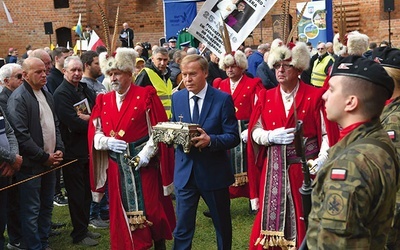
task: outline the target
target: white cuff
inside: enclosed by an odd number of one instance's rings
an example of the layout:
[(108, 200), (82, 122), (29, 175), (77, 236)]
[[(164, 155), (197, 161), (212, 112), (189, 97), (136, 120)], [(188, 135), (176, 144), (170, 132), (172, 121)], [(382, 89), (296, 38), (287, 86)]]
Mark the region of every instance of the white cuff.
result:
[(269, 133), (270, 132), (261, 128), (255, 128), (252, 132), (252, 139), (259, 145), (266, 145), (266, 146), (270, 144), (268, 139)]

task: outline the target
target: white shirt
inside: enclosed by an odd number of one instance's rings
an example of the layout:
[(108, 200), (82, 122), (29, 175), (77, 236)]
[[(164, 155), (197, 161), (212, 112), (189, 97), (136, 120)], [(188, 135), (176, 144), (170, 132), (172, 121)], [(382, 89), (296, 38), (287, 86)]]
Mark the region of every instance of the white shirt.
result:
[(199, 93), (195, 94), (193, 92), (189, 92), (189, 103), (191, 114), (191, 118), (193, 118), (193, 115), (194, 101), (192, 97), (196, 95), (196, 96), (200, 97), (199, 98), (197, 102), (199, 109), (199, 116), (200, 118), (202, 108), (204, 101), (208, 86), (207, 86), (208, 84), (206, 82), (205, 86)]

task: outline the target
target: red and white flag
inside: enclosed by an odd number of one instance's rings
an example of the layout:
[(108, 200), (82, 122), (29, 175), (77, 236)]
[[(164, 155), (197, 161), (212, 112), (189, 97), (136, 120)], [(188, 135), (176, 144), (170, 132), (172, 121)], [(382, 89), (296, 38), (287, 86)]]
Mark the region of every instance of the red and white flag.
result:
[(347, 175), (347, 170), (343, 169), (335, 169), (335, 168), (331, 170), (331, 179), (334, 180), (345, 180)]
[(13, 23), (13, 22), (10, 12), (8, 10), (4, 1), (2, 1), (5, 12), (6, 15), (9, 23)]
[(96, 50), (96, 48), (99, 46), (105, 46), (105, 45), (94, 30), (92, 30), (90, 38), (90, 41), (88, 45), (87, 50), (97, 51)]

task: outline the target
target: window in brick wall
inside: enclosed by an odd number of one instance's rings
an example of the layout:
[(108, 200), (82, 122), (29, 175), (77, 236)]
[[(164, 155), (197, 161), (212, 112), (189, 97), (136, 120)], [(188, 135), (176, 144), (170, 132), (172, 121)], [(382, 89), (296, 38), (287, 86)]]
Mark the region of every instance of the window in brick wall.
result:
[(55, 9), (62, 8), (69, 8), (69, 0), (54, 0), (54, 5)]

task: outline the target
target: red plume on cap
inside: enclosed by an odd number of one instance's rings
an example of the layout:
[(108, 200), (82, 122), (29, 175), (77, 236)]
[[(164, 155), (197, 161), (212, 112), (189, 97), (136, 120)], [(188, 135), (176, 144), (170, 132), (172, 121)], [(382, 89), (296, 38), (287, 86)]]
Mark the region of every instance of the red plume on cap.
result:
[(291, 51), (296, 45), (294, 42), (289, 42), (287, 46)]

